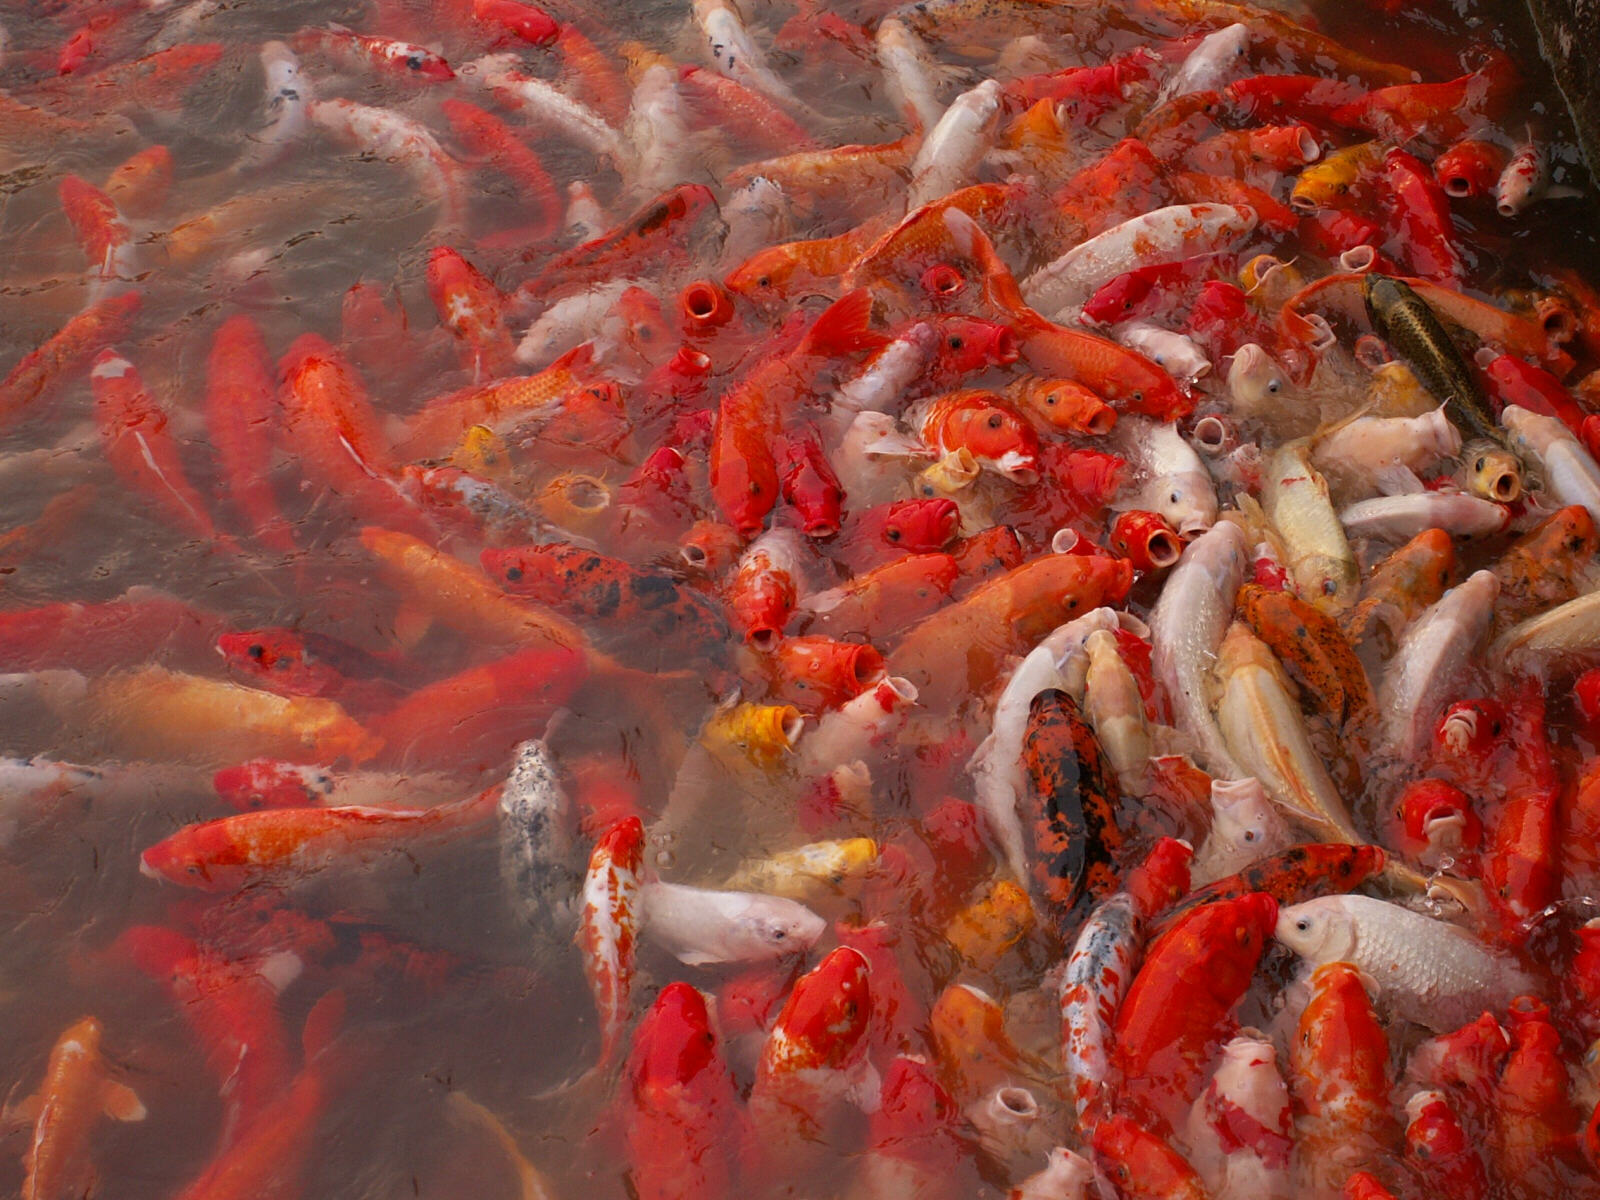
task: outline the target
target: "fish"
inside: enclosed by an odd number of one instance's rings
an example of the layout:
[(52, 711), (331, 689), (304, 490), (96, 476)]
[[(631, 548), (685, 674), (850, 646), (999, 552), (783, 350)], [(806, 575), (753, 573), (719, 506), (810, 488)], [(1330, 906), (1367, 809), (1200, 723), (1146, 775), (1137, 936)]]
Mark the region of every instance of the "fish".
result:
[(557, 761), (544, 741), (528, 740), (515, 747), (510, 774), (499, 790), (497, 801), (500, 876), (515, 910), (541, 937), (552, 931), (558, 938), (577, 929), (577, 896), (581, 893), (582, 877), (576, 862), (576, 818), (571, 801), (561, 783)]
[(706, 889), (656, 881), (644, 883), (640, 897), (643, 935), (689, 965), (698, 966), (734, 962), (759, 962), (807, 951), (826, 930), (826, 922), (798, 901), (763, 893)]
[(103, 1114), (124, 1122), (144, 1120), (148, 1110), (133, 1090), (113, 1077), (100, 1048), (104, 1032), (100, 1020), (86, 1016), (63, 1031), (52, 1049), (39, 1090), (13, 1106), (8, 1105), (8, 1117), (32, 1124), (32, 1137), (24, 1158), (25, 1175), (20, 1194), (30, 1200), (41, 1200), (87, 1193), (96, 1178), (89, 1157), (89, 1142), (97, 1119)]
[(484, 826), (493, 819), (498, 799), (497, 789), (492, 789), (453, 803), (420, 810), (350, 807), (263, 810), (238, 814), (187, 826), (141, 852), (139, 869), (145, 877), (212, 892), (235, 892), (263, 880), (301, 877), (337, 864), (368, 861), (379, 854), (399, 852), (422, 838), (452, 836)]
[(591, 853), (581, 890), (582, 904), (576, 940), (582, 953), (584, 973), (596, 1006), (600, 1040), (596, 1071), (605, 1071), (621, 1052), (623, 1032), (630, 1020), (644, 871), (644, 829), (639, 817), (628, 817), (616, 823), (598, 838)]
[(1389, 902), (1359, 895), (1321, 897), (1284, 908), (1277, 920), (1275, 937), (1314, 967), (1341, 961), (1373, 978), (1385, 1009), (1437, 1032), (1457, 1028), (1485, 1007), (1501, 1009), (1517, 995), (1536, 990), (1535, 982), (1508, 957), (1494, 952), (1465, 930)]

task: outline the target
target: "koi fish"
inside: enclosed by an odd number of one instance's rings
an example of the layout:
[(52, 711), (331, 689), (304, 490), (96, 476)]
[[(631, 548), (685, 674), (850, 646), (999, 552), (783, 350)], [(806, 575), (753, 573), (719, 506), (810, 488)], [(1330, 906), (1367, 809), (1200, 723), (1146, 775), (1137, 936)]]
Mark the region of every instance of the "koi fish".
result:
[(602, 835), (593, 849), (582, 889), (583, 900), (578, 938), (583, 957), (584, 971), (597, 1008), (601, 1047), (595, 1070), (606, 1071), (621, 1048), (623, 1031), (631, 1016), (630, 1008), (640, 911), (640, 892), (643, 869), (644, 833), (641, 821), (636, 817), (624, 819)]
[(243, 813), (185, 827), (141, 853), (140, 872), (151, 878), (214, 892), (236, 892), (261, 880), (300, 876), (343, 863), (369, 861), (379, 854), (398, 851), (428, 837), (453, 836), (488, 823), (493, 817), (498, 797), (495, 788), (465, 800), (421, 810), (350, 807), (305, 809), (274, 809)]

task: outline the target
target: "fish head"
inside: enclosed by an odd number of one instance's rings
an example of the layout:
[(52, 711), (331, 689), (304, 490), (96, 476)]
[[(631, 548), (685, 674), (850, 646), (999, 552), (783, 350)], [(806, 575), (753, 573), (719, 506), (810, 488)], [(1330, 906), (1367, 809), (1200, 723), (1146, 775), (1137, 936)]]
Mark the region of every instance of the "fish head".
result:
[(1463, 484), (1469, 493), (1497, 503), (1513, 503), (1523, 495), (1523, 468), (1520, 458), (1508, 449), (1481, 442), (1464, 447), (1462, 461)]
[(1242, 415), (1263, 413), (1280, 403), (1289, 393), (1290, 385), (1288, 374), (1264, 348), (1255, 343), (1246, 343), (1236, 350), (1228, 371), (1227, 384), (1237, 410)]
[(1355, 952), (1357, 941), (1355, 921), (1335, 897), (1322, 897), (1285, 908), (1278, 916), (1274, 932), (1277, 939), (1302, 957), (1313, 963), (1324, 963), (1344, 960)]
[(896, 502), (888, 507), (880, 531), (881, 540), (893, 549), (907, 553), (924, 553), (940, 550), (956, 536), (960, 523), (960, 509), (954, 501), (946, 497), (924, 497)]
[(239, 856), (226, 829), (226, 819), (185, 827), (144, 851), (140, 858), (140, 872), (147, 877), (207, 891), (221, 891), (228, 887), (230, 873), (225, 868), (239, 863)]
[(1028, 484), (1038, 479), (1038, 439), (1031, 426), (1018, 414), (999, 402), (999, 397), (988, 394), (979, 394), (962, 404), (944, 423), (941, 439), (949, 447), (965, 447), (980, 461), (993, 464), (997, 470), (1018, 482)]
[(306, 648), (304, 640), (293, 631), (285, 628), (265, 628), (261, 629), (224, 633), (218, 637), (217, 648), (230, 667), (252, 676), (281, 677), (306, 664)]
[(809, 950), (820, 938), (826, 927), (824, 919), (797, 902), (773, 896), (751, 894), (750, 900), (736, 920), (736, 937), (742, 948), (741, 959), (776, 958)]
[(775, 465), (769, 453), (741, 453), (736, 449), (729, 453), (716, 453), (713, 462), (712, 492), (729, 523), (742, 537), (750, 537), (760, 533), (778, 497), (779, 482)]
[(962, 377), (992, 366), (1016, 363), (1019, 353), (1017, 337), (1010, 327), (1000, 323), (959, 315), (950, 315), (931, 323), (936, 331), (937, 339), (933, 346), (933, 361), (929, 369), (938, 377)]
[(1394, 553), (1391, 560), (1404, 569), (1404, 590), (1410, 597), (1430, 604), (1443, 594), (1455, 569), (1456, 555), (1453, 540), (1446, 530), (1434, 528), (1422, 532)]
[(1140, 510), (1128, 510), (1119, 516), (1111, 529), (1109, 543), (1113, 551), (1130, 561), (1137, 570), (1147, 572), (1173, 566), (1181, 556), (1183, 543), (1176, 529), (1161, 514)]
[(785, 300), (791, 288), (800, 282), (803, 260), (794, 247), (786, 245), (778, 245), (761, 250), (746, 260), (724, 277), (723, 285), (726, 290), (758, 304), (777, 304)]
[(1342, 612), (1353, 604), (1359, 596), (1360, 582), (1359, 568), (1353, 558), (1343, 558), (1337, 555), (1309, 555), (1296, 560), (1293, 565), (1293, 572), (1301, 595), (1306, 601), (1324, 612), (1332, 614)]
[(552, 552), (553, 547), (533, 546), (489, 547), (480, 553), (480, 563), (484, 571), (498, 584), (507, 590), (522, 594), (535, 593), (557, 582), (561, 564)]
[(838, 1068), (848, 1065), (864, 1047), (872, 1010), (868, 961), (858, 950), (839, 946), (797, 982), (763, 1048), (758, 1074), (765, 1077), (818, 1068)]
[(1503, 736), (1508, 726), (1508, 715), (1502, 703), (1490, 698), (1473, 698), (1452, 703), (1440, 718), (1435, 730), (1435, 742), (1441, 752), (1450, 758), (1466, 762), (1483, 762), (1503, 743)]
[(1159, 516), (1181, 535), (1187, 538), (1203, 532), (1215, 525), (1218, 509), (1215, 487), (1210, 477), (1202, 472), (1181, 472), (1163, 476), (1150, 482), (1146, 487), (1143, 498), (1147, 501), (1146, 508)]
[(791, 705), (761, 705), (742, 703), (714, 713), (701, 734), (701, 740), (714, 754), (727, 749), (736, 750), (758, 765), (774, 765), (796, 745), (804, 729), (804, 719), (798, 708)]
[(629, 1076), (636, 1095), (688, 1084), (716, 1061), (717, 1046), (704, 996), (692, 986), (681, 981), (668, 984), (660, 993), (636, 1031), (629, 1063)]
[(1124, 888), (1133, 898), (1141, 915), (1148, 920), (1190, 891), (1190, 865), (1194, 856), (1194, 847), (1187, 842), (1173, 837), (1163, 837), (1151, 850), (1144, 860), (1127, 878)]

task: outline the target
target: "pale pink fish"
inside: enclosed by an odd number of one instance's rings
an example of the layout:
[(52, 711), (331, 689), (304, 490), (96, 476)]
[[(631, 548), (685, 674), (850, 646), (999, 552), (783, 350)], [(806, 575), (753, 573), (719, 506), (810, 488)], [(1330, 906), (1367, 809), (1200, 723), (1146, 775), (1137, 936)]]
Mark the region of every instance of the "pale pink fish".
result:
[(1212, 1080), (1191, 1109), (1186, 1132), (1190, 1162), (1205, 1181), (1213, 1200), (1289, 1200), (1295, 1194), (1290, 1166), (1293, 1147), (1293, 1123), (1289, 1094), (1271, 1041), (1250, 1030), (1232, 1039), (1223, 1049), (1221, 1062)]
[(1533, 204), (1545, 194), (1549, 185), (1548, 163), (1543, 148), (1537, 143), (1531, 140), (1520, 146), (1517, 152), (1507, 163), (1496, 184), (1495, 197), (1497, 212), (1503, 217), (1514, 217)]
[(464, 214), (464, 199), (455, 163), (425, 126), (394, 111), (340, 99), (313, 100), (308, 108), (312, 122), (343, 142), (380, 159), (396, 162), (410, 173), (424, 197), (440, 204), (440, 223), (458, 225)]
[(1372, 538), (1397, 544), (1403, 543), (1427, 529), (1442, 528), (1458, 539), (1488, 536), (1504, 531), (1510, 521), (1510, 511), (1502, 505), (1461, 492), (1439, 491), (1421, 491), (1410, 493), (1376, 497), (1349, 505), (1338, 514), (1348, 538)]
[(601, 1049), (596, 1070), (608, 1068), (620, 1047), (630, 1014), (630, 998), (633, 983), (642, 886), (644, 835), (641, 819), (632, 816), (616, 823), (596, 842), (582, 888), (583, 906), (578, 939), (583, 952), (584, 971), (596, 1004), (601, 1037)]
[(530, 118), (540, 129), (559, 134), (619, 166), (632, 165), (632, 152), (621, 133), (596, 112), (543, 80), (518, 70), (519, 60), (515, 54), (496, 54), (483, 57), (469, 64), (469, 71), (481, 85), (491, 90), (500, 102)]
[(1021, 281), (1021, 291), (1026, 302), (1045, 316), (1059, 320), (1069, 310), (1080, 308), (1101, 285), (1131, 269), (1229, 250), (1254, 229), (1259, 216), (1250, 207), (1207, 203), (1162, 207), (1122, 223), (1078, 245)]

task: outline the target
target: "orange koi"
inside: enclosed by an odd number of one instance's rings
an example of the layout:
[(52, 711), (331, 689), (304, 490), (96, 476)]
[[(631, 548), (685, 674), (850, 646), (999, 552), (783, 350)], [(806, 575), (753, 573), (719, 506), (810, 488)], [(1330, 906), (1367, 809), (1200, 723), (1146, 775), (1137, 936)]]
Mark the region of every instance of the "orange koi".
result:
[(532, 279), (520, 285), (515, 294), (519, 301), (543, 303), (560, 290), (598, 282), (625, 265), (629, 273), (639, 273), (668, 259), (689, 254), (690, 244), (717, 216), (719, 210), (711, 191), (702, 184), (683, 184), (653, 199), (613, 229), (549, 260)]
[(779, 640), (762, 662), (771, 685), (771, 698), (778, 702), (792, 704), (810, 715), (841, 706), (874, 684), (884, 676), (883, 658), (872, 646), (855, 643), (837, 642), (825, 637), (814, 635)]
[(507, 378), (434, 399), (411, 419), (396, 452), (407, 458), (436, 457), (454, 448), (468, 429), (475, 425), (496, 426), (559, 411), (564, 398), (593, 382), (598, 373), (593, 361), (593, 345), (587, 342), (566, 353), (537, 374)]
[(1209, 1195), (1197, 1172), (1164, 1138), (1124, 1115), (1117, 1115), (1094, 1125), (1091, 1145), (1098, 1164), (1114, 1185), (1121, 1200), (1209, 1200)]
[[(891, 673), (908, 677), (919, 690), (919, 701), (937, 712), (961, 696), (975, 694), (995, 678), (1005, 655), (1023, 653), (1058, 624), (1104, 604), (1119, 605), (1132, 584), (1132, 566), (1125, 560), (1094, 556), (1050, 554), (1027, 563), (979, 587), (962, 600), (941, 610), (911, 628), (888, 657)], [(961, 662), (952, 662), (948, 651), (953, 644), (968, 648)]]
[(792, 197), (818, 203), (845, 198), (859, 203), (869, 197), (882, 198), (899, 194), (906, 186), (909, 170), (920, 143), (919, 135), (909, 134), (893, 142), (869, 145), (854, 144), (818, 150), (806, 150), (741, 166), (724, 177), (724, 186), (733, 191), (759, 177), (771, 180)]
[(513, 362), (514, 348), (504, 325), (501, 294), (478, 269), (450, 246), (437, 246), (431, 251), (426, 273), (428, 290), (441, 321), (460, 342), (465, 364), (471, 368), (474, 379), (501, 374)]
[(1509, 1012), (1512, 1048), (1494, 1092), (1489, 1150), (1505, 1195), (1512, 1200), (1525, 1200), (1562, 1194), (1565, 1173), (1581, 1175), (1585, 1168), (1575, 1149), (1580, 1119), (1570, 1096), (1560, 1034), (1552, 1021), (1548, 1005), (1534, 997), (1525, 996), (1513, 1001)]
[(1103, 436), (1111, 432), (1117, 420), (1117, 412), (1091, 389), (1074, 380), (1027, 374), (1007, 385), (1004, 395), (1040, 429), (1090, 436)]
[(204, 408), (208, 432), (217, 454), (225, 494), (249, 531), (260, 543), (281, 554), (292, 554), (296, 546), (268, 475), (271, 458), (275, 401), (272, 375), (263, 337), (253, 320), (242, 312), (230, 318), (216, 332), (207, 364), (207, 383)]
[(103, 1028), (97, 1019), (87, 1016), (64, 1031), (52, 1049), (39, 1090), (6, 1114), (32, 1121), (32, 1140), (24, 1158), (25, 1175), (20, 1194), (23, 1200), (62, 1200), (87, 1195), (94, 1184), (88, 1144), (95, 1122), (103, 1114), (123, 1122), (143, 1120), (147, 1109), (131, 1088), (112, 1079), (100, 1050)]
[(726, 289), (757, 303), (780, 303), (810, 290), (829, 295), (840, 292), (840, 278), (879, 235), (878, 224), (871, 221), (834, 237), (785, 243), (758, 251), (729, 273), (723, 281)]
[(807, 629), (832, 636), (850, 633), (873, 643), (936, 611), (948, 599), (962, 569), (956, 559), (946, 553), (912, 554), (855, 576), (840, 587), (808, 596), (801, 609), (810, 615)]
[(1039, 479), (1038, 439), (1031, 426), (1006, 405), (998, 394), (968, 388), (937, 397), (908, 411), (907, 420), (924, 441), (941, 455), (966, 449), (979, 464), (1025, 487)]
[(211, 892), (236, 892), (264, 881), (300, 878), (327, 868), (367, 863), (385, 853), (402, 852), (428, 838), (452, 836), (492, 824), (496, 818), (499, 788), (449, 804), (414, 810), (368, 807), (329, 807), (269, 809), (236, 814), (184, 827), (141, 853), (140, 872), (148, 877)]

